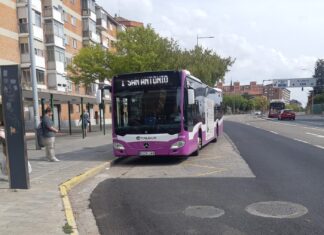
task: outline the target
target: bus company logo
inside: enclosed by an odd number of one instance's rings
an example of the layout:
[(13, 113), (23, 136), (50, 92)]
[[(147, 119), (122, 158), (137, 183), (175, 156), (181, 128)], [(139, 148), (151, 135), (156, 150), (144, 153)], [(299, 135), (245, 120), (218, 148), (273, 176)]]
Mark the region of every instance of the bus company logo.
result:
[(140, 141), (141, 140), (148, 141), (152, 140), (156, 140), (158, 138), (155, 136), (138, 136), (137, 135), (136, 140)]

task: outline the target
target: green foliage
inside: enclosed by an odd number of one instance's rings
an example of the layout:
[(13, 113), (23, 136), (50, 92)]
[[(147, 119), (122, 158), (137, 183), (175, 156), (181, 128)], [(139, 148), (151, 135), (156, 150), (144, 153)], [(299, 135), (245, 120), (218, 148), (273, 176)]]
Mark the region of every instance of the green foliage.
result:
[(228, 67), (232, 65), (235, 62), (229, 57), (224, 59), (219, 56), (213, 51), (208, 49), (204, 49), (198, 45), (193, 49), (188, 51), (186, 50), (181, 52), (180, 56), (180, 60), (178, 60), (176, 68), (172, 64), (170, 69), (182, 68), (189, 70), (193, 75), (201, 79), (205, 83), (211, 86), (215, 85), (216, 81), (223, 80), (225, 75), (228, 71)]
[(93, 45), (91, 46), (83, 47), (79, 52), (73, 59), (72, 64), (68, 65), (69, 78), (74, 82), (78, 84), (82, 82), (87, 85), (92, 83), (96, 81), (96, 80), (103, 81), (106, 79), (110, 78), (112, 74), (110, 68), (109, 70), (110, 62), (109, 55), (103, 48), (98, 45)]
[(259, 97), (254, 98), (255, 105), (255, 109), (258, 110), (265, 111), (268, 107), (268, 102), (266, 97), (262, 96), (257, 96)]
[(223, 80), (228, 68), (235, 62), (230, 58), (222, 58), (211, 50), (197, 46), (191, 50), (182, 50), (176, 40), (161, 37), (150, 25), (146, 27), (129, 28), (124, 32), (118, 33), (118, 40), (114, 45), (116, 51), (112, 52), (103, 51), (100, 47), (91, 47), (83, 48), (73, 61), (73, 63), (69, 68), (69, 72), (72, 74), (71, 79), (76, 82), (83, 82), (87, 84), (93, 82), (97, 79), (101, 81), (106, 78), (110, 78), (115, 75), (125, 73), (151, 71), (188, 69), (194, 75), (210, 86), (214, 86), (215, 82), (219, 80)]
[(286, 109), (290, 109), (296, 112), (300, 112), (303, 111), (303, 108), (296, 104), (286, 104)]
[(223, 99), (223, 103), (225, 110), (231, 110), (235, 113), (248, 112), (252, 110), (260, 110), (264, 112), (267, 108), (268, 106), (268, 102), (266, 98), (267, 97), (257, 97), (253, 98), (250, 96), (242, 95), (224, 95)]
[(314, 104), (324, 104), (324, 93), (320, 94), (319, 94), (315, 96), (314, 97)]
[(65, 234), (69, 234), (73, 233), (73, 229), (72, 226), (67, 223), (65, 223), (65, 224), (62, 228), (62, 229)]
[(314, 77), (318, 78), (317, 79), (316, 86), (314, 88), (314, 95), (324, 93), (324, 60), (322, 59), (318, 59), (315, 66), (315, 72)]

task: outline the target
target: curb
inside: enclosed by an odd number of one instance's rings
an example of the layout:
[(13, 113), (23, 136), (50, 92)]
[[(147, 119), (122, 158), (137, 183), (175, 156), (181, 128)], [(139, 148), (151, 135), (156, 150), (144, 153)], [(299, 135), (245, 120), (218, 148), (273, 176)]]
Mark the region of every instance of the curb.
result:
[(60, 194), (62, 198), (63, 205), (66, 217), (67, 223), (71, 226), (73, 231), (71, 234), (75, 235), (79, 234), (74, 216), (73, 211), (70, 200), (69, 201), (68, 193), (72, 188), (84, 181), (97, 174), (102, 170), (105, 168), (110, 166), (111, 164), (110, 162), (106, 162), (102, 164), (89, 170), (81, 174), (76, 176), (65, 182), (60, 185), (59, 186)]

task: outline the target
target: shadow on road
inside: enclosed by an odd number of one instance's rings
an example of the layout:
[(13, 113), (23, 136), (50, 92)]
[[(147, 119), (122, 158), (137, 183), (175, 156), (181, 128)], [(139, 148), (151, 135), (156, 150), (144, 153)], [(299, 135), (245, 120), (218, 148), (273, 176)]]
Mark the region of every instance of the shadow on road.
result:
[(145, 166), (172, 165), (176, 165), (180, 164), (188, 158), (186, 157), (180, 157), (160, 156), (156, 156), (154, 157), (135, 157), (119, 158), (113, 161), (111, 165), (114, 167), (115, 166), (121, 167), (125, 166), (129, 167), (130, 166)]

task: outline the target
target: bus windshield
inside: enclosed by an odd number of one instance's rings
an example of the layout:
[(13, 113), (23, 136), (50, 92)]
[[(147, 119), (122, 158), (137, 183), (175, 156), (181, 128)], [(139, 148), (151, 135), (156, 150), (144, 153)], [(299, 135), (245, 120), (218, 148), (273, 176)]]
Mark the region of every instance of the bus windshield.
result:
[(176, 88), (171, 88), (170, 87), (163, 89), (145, 89), (117, 92), (114, 97), (115, 109), (114, 122), (115, 132), (117, 135), (136, 134), (146, 134), (167, 133), (172, 134), (179, 133), (181, 125), (180, 104), (181, 91), (180, 87)]

